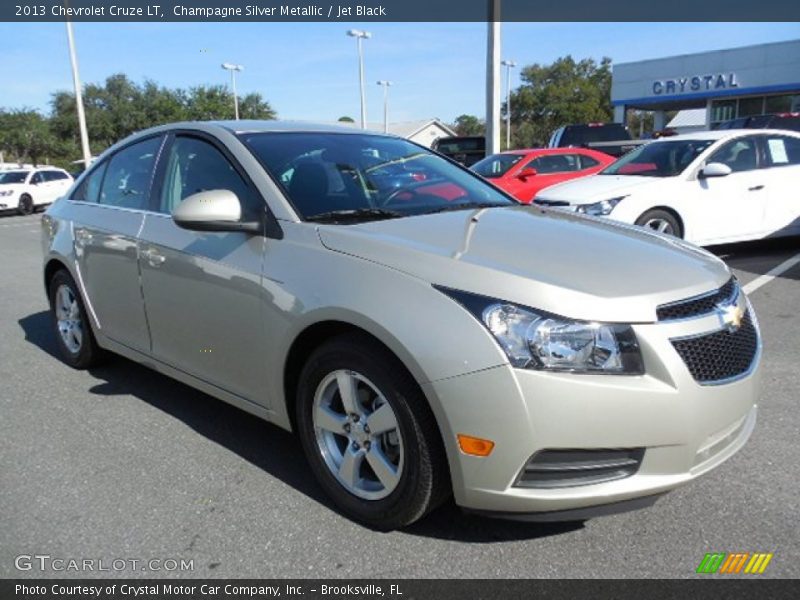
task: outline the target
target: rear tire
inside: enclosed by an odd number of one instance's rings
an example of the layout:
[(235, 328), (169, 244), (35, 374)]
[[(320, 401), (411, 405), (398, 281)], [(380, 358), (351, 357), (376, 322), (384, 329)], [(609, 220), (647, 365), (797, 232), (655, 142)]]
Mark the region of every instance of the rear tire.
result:
[(34, 212), (35, 208), (32, 197), (27, 194), (23, 194), (20, 198), (17, 210), (20, 215), (25, 216), (32, 214)]
[(405, 526), (419, 519), (442, 503), (451, 492), (446, 456), (435, 420), (424, 396), (398, 360), (382, 346), (364, 334), (344, 334), (326, 342), (313, 352), (301, 373), (296, 406), (298, 431), (307, 458), (318, 481), (340, 510), (350, 517), (377, 529), (388, 530)]
[(75, 282), (66, 270), (58, 270), (49, 283), (49, 296), (53, 329), (62, 359), (70, 366), (77, 369), (87, 369), (100, 363), (104, 357), (104, 352), (97, 344), (90, 325), (83, 302)]
[(652, 230), (657, 232), (675, 236), (679, 238), (683, 238), (683, 232), (680, 223), (673, 213), (660, 209), (654, 209), (648, 211), (643, 214), (636, 220), (635, 224)]

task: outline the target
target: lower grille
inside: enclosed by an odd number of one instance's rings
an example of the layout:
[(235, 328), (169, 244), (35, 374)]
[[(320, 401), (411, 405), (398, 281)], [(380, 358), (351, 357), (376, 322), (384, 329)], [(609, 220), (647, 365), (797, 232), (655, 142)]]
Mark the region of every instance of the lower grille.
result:
[(721, 330), (710, 334), (670, 341), (681, 357), (695, 380), (702, 384), (718, 383), (733, 379), (748, 372), (756, 356), (758, 348), (758, 334), (749, 309), (742, 320), (741, 326), (736, 331)]
[(594, 450), (580, 449), (556, 450), (543, 450), (534, 455), (526, 464), (516, 482), (516, 487), (539, 488), (560, 488), (596, 484), (625, 478), (631, 476), (638, 470), (644, 455), (644, 447), (634, 449), (598, 449)]

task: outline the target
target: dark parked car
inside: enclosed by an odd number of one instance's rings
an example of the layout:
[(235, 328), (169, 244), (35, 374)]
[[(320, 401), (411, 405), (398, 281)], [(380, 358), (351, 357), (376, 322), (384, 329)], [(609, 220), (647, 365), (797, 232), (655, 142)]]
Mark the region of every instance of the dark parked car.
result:
[(792, 112), (788, 113), (781, 113), (743, 117), (722, 122), (713, 129), (782, 129), (794, 131), (800, 131), (800, 112)]
[(620, 123), (608, 123), (594, 122), (583, 124), (573, 124), (560, 127), (554, 131), (546, 147), (552, 148), (575, 147), (583, 147), (588, 148), (618, 157), (646, 142), (633, 139), (627, 127)]
[(470, 166), (486, 157), (486, 146), (485, 137), (481, 136), (460, 136), (458, 137), (445, 137), (437, 139), (433, 144), (432, 149), (466, 166)]

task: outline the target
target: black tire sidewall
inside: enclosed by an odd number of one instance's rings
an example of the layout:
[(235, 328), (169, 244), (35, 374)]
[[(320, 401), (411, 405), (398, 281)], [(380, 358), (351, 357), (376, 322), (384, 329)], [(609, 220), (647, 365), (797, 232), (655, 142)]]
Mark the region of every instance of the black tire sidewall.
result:
[[(314, 352), (301, 373), (297, 402), (297, 424), (304, 451), (319, 483), (345, 514), (378, 529), (390, 529), (402, 526), (415, 520), (426, 512), (431, 501), (432, 471), (424, 465), (430, 464), (428, 454), (431, 441), (427, 439), (412, 409), (419, 401), (419, 394), (403, 374), (392, 368), (392, 361), (383, 360), (378, 348), (361, 348), (344, 340), (327, 343)], [(365, 377), (380, 390), (395, 412), (403, 442), (404, 464), (400, 481), (391, 495), (379, 500), (364, 500), (348, 492), (331, 473), (318, 448), (311, 414), (315, 391), (324, 377), (339, 369), (353, 370)]]
[[(56, 273), (51, 280), (49, 287), (49, 296), (52, 328), (63, 361), (74, 368), (81, 369), (89, 367), (97, 360), (99, 353), (91, 328), (82, 298), (72, 277), (66, 271), (62, 270)], [(71, 352), (64, 343), (59, 332), (55, 308), (56, 293), (61, 285), (67, 285), (71, 290), (77, 300), (79, 308), (83, 332), (83, 337), (80, 349), (77, 353)]]
[(32, 214), (35, 210), (35, 206), (32, 198), (27, 194), (22, 195), (18, 204), (18, 211), (21, 215), (26, 216)]

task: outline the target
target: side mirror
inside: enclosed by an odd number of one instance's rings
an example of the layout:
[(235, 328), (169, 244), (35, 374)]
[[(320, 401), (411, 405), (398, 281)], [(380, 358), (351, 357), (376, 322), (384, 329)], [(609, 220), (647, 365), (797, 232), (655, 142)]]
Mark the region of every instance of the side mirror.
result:
[(702, 178), (724, 177), (729, 175), (733, 172), (730, 167), (722, 163), (716, 162), (707, 163), (699, 172), (697, 177)]
[(193, 194), (184, 199), (172, 212), (173, 221), (180, 227), (188, 230), (199, 231), (235, 231), (255, 233), (260, 233), (263, 228), (260, 222), (241, 222), (241, 205), (236, 195), (230, 190), (209, 190)]
[(531, 167), (526, 167), (516, 176), (520, 179), (524, 181), (530, 177), (536, 176), (538, 173), (536, 169)]

